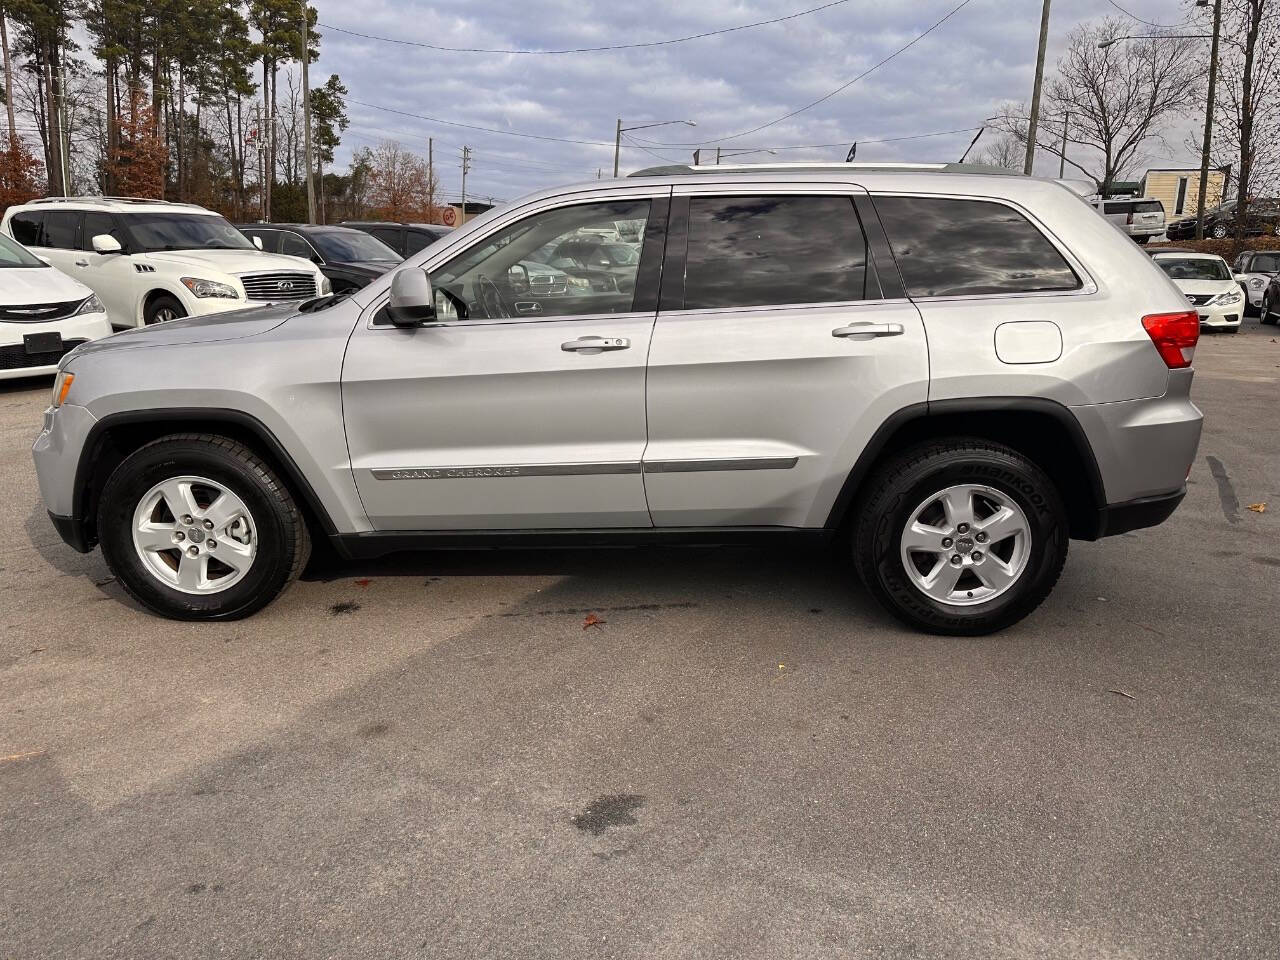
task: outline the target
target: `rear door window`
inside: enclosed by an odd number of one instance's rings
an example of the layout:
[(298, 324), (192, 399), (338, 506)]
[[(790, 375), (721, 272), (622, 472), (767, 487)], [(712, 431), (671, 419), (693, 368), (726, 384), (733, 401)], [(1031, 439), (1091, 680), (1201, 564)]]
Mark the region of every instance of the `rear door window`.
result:
[(402, 240), (402, 230), (395, 228), (376, 228), (370, 231), (373, 236), (385, 243), (402, 255), (406, 255), (406, 251)]
[(435, 237), (425, 232), (412, 230), (405, 230), (404, 253), (406, 257), (411, 255), (423, 249), (435, 241)]
[(758, 196), (692, 197), (690, 203), (684, 298), (684, 309), (716, 309), (865, 300), (867, 245), (850, 196)]
[(76, 236), (82, 214), (78, 211), (70, 210), (53, 210), (45, 212), (44, 223), (43, 246), (51, 248), (72, 249), (76, 248)]
[(1011, 206), (991, 201), (927, 197), (879, 196), (873, 198), (909, 294), (914, 297), (968, 296), (1077, 290), (1082, 282), (1060, 252), (1038, 228)]
[(9, 226), (13, 238), (25, 246), (44, 246), (43, 239), (43, 225), (44, 211), (25, 211), (12, 215)]

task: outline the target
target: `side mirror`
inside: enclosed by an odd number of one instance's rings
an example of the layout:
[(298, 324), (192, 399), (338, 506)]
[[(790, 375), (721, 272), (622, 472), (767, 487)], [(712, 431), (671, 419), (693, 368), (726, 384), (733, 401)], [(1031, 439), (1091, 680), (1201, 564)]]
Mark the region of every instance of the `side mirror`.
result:
[(388, 318), (396, 327), (414, 327), (436, 318), (434, 291), (428, 273), (420, 268), (406, 268), (398, 271), (393, 275), (387, 312)]
[(251, 241), (256, 248), (260, 251), (264, 249), (263, 246), (262, 240), (260, 236), (251, 236)]
[(110, 254), (118, 254), (122, 252), (122, 247), (118, 240), (109, 234), (97, 234), (92, 239), (92, 245), (94, 252), (105, 255)]

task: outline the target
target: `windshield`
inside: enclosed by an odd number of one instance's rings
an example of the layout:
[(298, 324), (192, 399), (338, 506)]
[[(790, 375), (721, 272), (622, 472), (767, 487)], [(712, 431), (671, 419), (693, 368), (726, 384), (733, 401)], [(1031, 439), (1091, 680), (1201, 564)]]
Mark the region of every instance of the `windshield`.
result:
[(1231, 280), (1232, 276), (1225, 262), (1219, 258), (1160, 258), (1155, 261), (1172, 280)]
[(180, 213), (139, 213), (131, 213), (127, 218), (129, 229), (139, 248), (145, 252), (194, 249), (220, 249), (257, 250), (252, 242), (221, 216)]
[(0, 268), (19, 268), (44, 267), (49, 266), (29, 252), (23, 246), (0, 233)]
[(1274, 255), (1256, 255), (1253, 257), (1249, 268), (1251, 272), (1272, 273), (1280, 272), (1280, 254)]
[(400, 262), (403, 258), (383, 242), (368, 234), (355, 230), (341, 232), (316, 232), (308, 236), (327, 260), (334, 262), (381, 261)]
[(636, 264), (640, 261), (638, 248), (619, 243), (620, 244), (605, 244), (603, 248), (611, 260), (616, 264)]

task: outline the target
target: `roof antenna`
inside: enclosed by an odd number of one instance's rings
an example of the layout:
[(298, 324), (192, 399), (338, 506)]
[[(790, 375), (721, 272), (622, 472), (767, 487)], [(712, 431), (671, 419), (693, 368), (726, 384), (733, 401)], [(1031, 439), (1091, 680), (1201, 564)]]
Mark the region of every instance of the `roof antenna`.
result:
[(969, 153), (982, 135), (985, 130), (985, 125), (980, 127), (977, 133), (958, 162), (964, 163)]

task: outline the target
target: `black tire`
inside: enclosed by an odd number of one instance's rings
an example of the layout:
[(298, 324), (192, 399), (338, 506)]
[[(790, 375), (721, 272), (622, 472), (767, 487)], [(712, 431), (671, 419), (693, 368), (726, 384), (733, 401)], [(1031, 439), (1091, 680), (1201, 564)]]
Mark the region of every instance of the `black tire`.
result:
[(187, 316), (185, 309), (178, 299), (168, 294), (163, 294), (154, 298), (149, 302), (144, 311), (144, 321), (146, 325), (150, 325)]
[(1140, 245), (1146, 245), (1152, 237), (1148, 236), (1139, 236), (1132, 238)]
[[(231, 620), (249, 616), (268, 604), (299, 576), (310, 554), (310, 540), (305, 520), (288, 489), (256, 454), (234, 440), (210, 434), (179, 434), (153, 441), (131, 454), (112, 473), (103, 490), (97, 518), (98, 535), (106, 562), (121, 585), (138, 603), (159, 614), (175, 620)], [(140, 500), (159, 482), (182, 475), (204, 476), (234, 492), (250, 511), (256, 530), (256, 553), (242, 579), (220, 592), (200, 595), (182, 592), (165, 584), (144, 566), (133, 541), (133, 517)]]
[[(1056, 486), (1039, 467), (1011, 448), (976, 438), (962, 438), (931, 442), (907, 450), (884, 465), (869, 480), (860, 499), (853, 534), (853, 553), (859, 576), (870, 592), (892, 613), (906, 624), (931, 633), (956, 636), (973, 636), (994, 633), (1022, 620), (1046, 598), (1059, 578), (1066, 559), (1069, 536), (1067, 514)], [(955, 484), (977, 483), (997, 489), (1017, 504), (1029, 521), (1031, 546), (1025, 569), (1008, 590), (987, 602), (966, 606), (943, 603), (928, 596), (912, 582), (905, 569), (899, 547), (901, 533), (915, 508), (932, 494)]]
[(1260, 323), (1266, 325), (1270, 325), (1277, 322), (1275, 315), (1271, 312), (1269, 300), (1264, 298), (1260, 307)]

